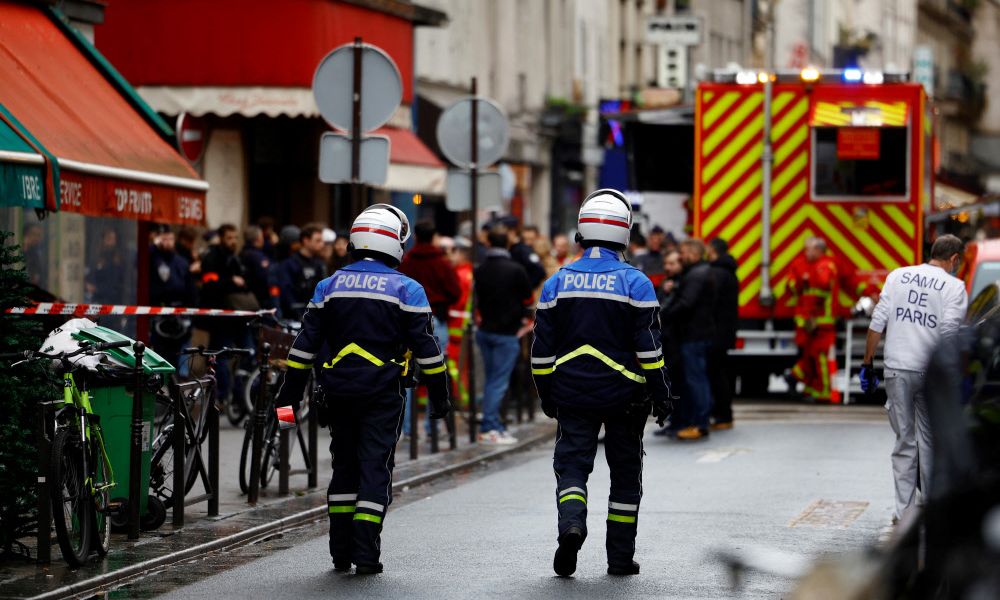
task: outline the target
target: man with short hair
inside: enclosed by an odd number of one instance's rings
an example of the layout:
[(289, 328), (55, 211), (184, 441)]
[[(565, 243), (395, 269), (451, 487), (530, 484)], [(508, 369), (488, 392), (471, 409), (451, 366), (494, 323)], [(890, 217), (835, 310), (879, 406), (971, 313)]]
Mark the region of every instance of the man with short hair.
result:
[(300, 248), (279, 264), (277, 270), (277, 281), (280, 297), (280, 310), (283, 317), (299, 320), (318, 283), (326, 277), (326, 266), (322, 256), (324, 245), (322, 228), (314, 225), (309, 225), (301, 229), (299, 237)]
[[(156, 234), (150, 248), (149, 302), (151, 306), (180, 307), (196, 306), (197, 292), (188, 261), (177, 253), (175, 233), (166, 225), (158, 225)], [(150, 339), (152, 347), (169, 362), (186, 374), (188, 368), (180, 363), (180, 350), (190, 344), (191, 337), (190, 318), (171, 316), (154, 318)]]
[(666, 323), (676, 324), (681, 341), (682, 363), (684, 377), (685, 405), (682, 412), (689, 420), (686, 427), (677, 432), (677, 439), (687, 441), (700, 439), (708, 435), (712, 401), (711, 387), (708, 375), (708, 354), (715, 334), (714, 311), (715, 286), (710, 267), (705, 260), (705, 245), (701, 240), (689, 239), (680, 243), (680, 254), (684, 269), (676, 299), (661, 310), (661, 320)]
[(902, 517), (918, 502), (917, 489), (921, 498), (926, 498), (931, 477), (933, 454), (927, 402), (924, 393), (924, 376), (931, 352), (941, 340), (956, 333), (965, 317), (968, 300), (964, 283), (953, 275), (962, 259), (963, 243), (955, 235), (943, 235), (934, 242), (929, 263), (895, 269), (888, 276), (873, 314), (867, 338), (866, 351), (860, 375), (863, 391), (873, 394), (879, 383), (873, 364), (874, 355), (884, 332), (886, 340), (884, 348), (885, 380), (889, 421), (897, 439), (892, 454), (892, 464), (896, 493), (894, 522)]
[(270, 259), (264, 251), (265, 235), (260, 226), (250, 225), (243, 230), (244, 244), (240, 253), (240, 257), (246, 268), (247, 285), (257, 299), (262, 308), (272, 308), (272, 297), (269, 282)]
[(479, 442), (508, 445), (516, 443), (517, 439), (508, 434), (500, 416), (500, 408), (520, 351), (520, 341), (517, 335), (527, 314), (527, 307), (531, 304), (533, 287), (523, 266), (513, 259), (508, 249), (510, 243), (507, 230), (500, 225), (490, 230), (487, 236), (488, 247), (485, 261), (474, 270), (475, 295), (481, 320), (476, 335), (476, 341), (481, 353), (485, 369), (485, 381), (481, 408), (483, 413)]

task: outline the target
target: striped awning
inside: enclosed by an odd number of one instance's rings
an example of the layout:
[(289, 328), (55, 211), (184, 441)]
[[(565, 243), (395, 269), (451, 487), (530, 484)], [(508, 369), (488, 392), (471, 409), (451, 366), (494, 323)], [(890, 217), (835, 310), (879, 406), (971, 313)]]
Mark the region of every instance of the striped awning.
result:
[(863, 102), (840, 101), (836, 102), (826, 101), (816, 101), (813, 107), (810, 121), (810, 125), (814, 127), (841, 127), (845, 126), (862, 127), (904, 127), (908, 124), (909, 114), (908, 104), (902, 101), (894, 102), (867, 101)]

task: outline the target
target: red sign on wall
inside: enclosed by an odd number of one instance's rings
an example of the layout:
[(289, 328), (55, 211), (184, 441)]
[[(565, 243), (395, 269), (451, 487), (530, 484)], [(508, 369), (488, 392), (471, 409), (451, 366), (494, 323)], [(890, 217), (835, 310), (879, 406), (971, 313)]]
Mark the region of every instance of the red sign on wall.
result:
[(191, 190), (158, 184), (111, 178), (68, 170), (62, 170), (60, 177), (61, 210), (92, 216), (123, 218), (164, 223), (201, 225), (205, 222), (205, 191)]
[(837, 159), (842, 160), (877, 160), (880, 156), (880, 130), (876, 127), (840, 127), (837, 133)]

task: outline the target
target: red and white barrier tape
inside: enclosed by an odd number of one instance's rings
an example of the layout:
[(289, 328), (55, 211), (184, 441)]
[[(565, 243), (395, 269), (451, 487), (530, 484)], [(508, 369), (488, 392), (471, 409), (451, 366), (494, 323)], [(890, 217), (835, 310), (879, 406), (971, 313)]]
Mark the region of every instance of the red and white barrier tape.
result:
[(166, 315), (189, 316), (250, 317), (274, 313), (275, 309), (256, 311), (203, 308), (171, 307), (140, 306), (97, 304), (51, 303), (39, 303), (32, 306), (6, 308), (3, 313), (22, 315), (60, 315), (81, 317), (86, 316), (118, 315), (125, 316), (162, 316)]

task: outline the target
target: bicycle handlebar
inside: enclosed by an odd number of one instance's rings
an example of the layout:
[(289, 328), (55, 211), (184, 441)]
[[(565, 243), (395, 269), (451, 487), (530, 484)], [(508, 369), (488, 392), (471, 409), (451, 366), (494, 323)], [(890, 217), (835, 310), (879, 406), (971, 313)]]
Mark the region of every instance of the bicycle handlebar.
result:
[(14, 359), (29, 360), (38, 360), (42, 359), (59, 360), (65, 360), (85, 353), (89, 355), (111, 349), (131, 346), (132, 342), (128, 340), (121, 340), (117, 341), (94, 344), (84, 341), (80, 341), (80, 347), (76, 350), (71, 352), (47, 353), (35, 350), (26, 350), (21, 352), (0, 354), (0, 360), (10, 360)]
[(217, 357), (225, 355), (242, 356), (251, 356), (253, 352), (249, 349), (225, 347), (217, 350), (209, 350), (202, 346), (185, 348), (181, 350), (181, 354), (188, 355), (199, 355), (205, 357)]

